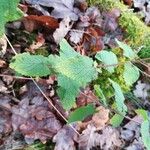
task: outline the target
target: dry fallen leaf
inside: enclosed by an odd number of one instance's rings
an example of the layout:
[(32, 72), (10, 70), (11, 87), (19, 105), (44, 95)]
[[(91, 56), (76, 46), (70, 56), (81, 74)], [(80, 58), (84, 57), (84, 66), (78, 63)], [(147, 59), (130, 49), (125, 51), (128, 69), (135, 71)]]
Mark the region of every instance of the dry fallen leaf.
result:
[(71, 128), (69, 127), (71, 126), (65, 126), (60, 130), (59, 130), (57, 134), (53, 137), (53, 142), (56, 142), (55, 149), (53, 150), (76, 150), (75, 146), (75, 142), (77, 139), (77, 135), (73, 129)]
[(59, 25), (58, 20), (50, 16), (42, 16), (32, 15), (28, 15), (30, 16), (26, 16), (23, 20), (24, 25), (26, 30), (30, 32), (32, 32), (32, 31), (37, 29), (41, 27), (42, 26), (46, 27), (50, 29), (55, 29), (59, 27)]
[(54, 33), (53, 32), (53, 36), (54, 38), (56, 43), (59, 43), (67, 34), (71, 28), (72, 26), (72, 24), (70, 24), (70, 20), (71, 21), (69, 17), (66, 18), (65, 18), (60, 22), (59, 27), (59, 29), (58, 27)]
[(94, 114), (92, 118), (92, 121), (97, 130), (99, 130), (103, 129), (106, 125), (107, 121), (108, 123), (109, 117), (109, 109), (105, 109), (105, 108), (101, 106), (96, 109), (97, 111), (98, 112)]
[[(77, 21), (79, 16), (80, 12), (78, 8), (74, 7), (74, 0), (69, 0), (71, 1), (65, 0), (40, 0), (41, 1), (37, 0), (24, 0), (28, 3), (34, 6), (35, 8), (35, 5), (38, 6), (42, 5), (41, 6), (49, 7), (53, 7), (53, 10), (51, 12), (51, 16), (55, 17), (56, 18), (60, 18), (65, 19), (63, 18), (69, 17), (71, 20), (76, 21)], [(38, 8), (42, 9), (39, 7), (38, 7)]]
[(6, 52), (7, 48), (7, 41), (5, 37), (6, 36), (2, 36), (0, 39), (0, 57), (3, 57)]
[(14, 131), (17, 130), (19, 130), (24, 136), (27, 143), (30, 144), (34, 142), (34, 140), (38, 140), (39, 139), (42, 143), (46, 143), (47, 140), (52, 138), (58, 131), (61, 127), (61, 123), (57, 120), (55, 116), (51, 111), (51, 110), (47, 101), (44, 101), (43, 97), (37, 96), (38, 97), (34, 97), (30, 103), (28, 98), (23, 99), (17, 106), (13, 106), (12, 111), (12, 124)]
[(101, 133), (96, 132), (96, 127), (95, 127), (92, 125), (88, 125), (88, 127), (83, 131), (81, 136), (80, 136), (78, 141), (79, 145), (79, 149), (88, 150), (89, 150), (95, 147), (99, 146), (101, 148), (99, 149), (108, 150), (114, 150), (116, 148), (121, 146), (121, 142), (119, 138), (119, 134), (117, 130), (109, 126), (108, 126), (101, 131)]

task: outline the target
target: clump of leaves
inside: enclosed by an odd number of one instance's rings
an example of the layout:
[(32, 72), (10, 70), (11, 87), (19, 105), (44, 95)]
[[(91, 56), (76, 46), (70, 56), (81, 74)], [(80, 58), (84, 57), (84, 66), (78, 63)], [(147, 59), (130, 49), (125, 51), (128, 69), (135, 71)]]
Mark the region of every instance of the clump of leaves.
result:
[(38, 77), (50, 75), (54, 74), (57, 76), (59, 89), (58, 87), (57, 92), (62, 101), (62, 103), (65, 109), (69, 109), (73, 106), (75, 102), (75, 98), (78, 94), (80, 90), (81, 87), (85, 87), (86, 85), (97, 77), (97, 74), (96, 69), (93, 64), (93, 60), (87, 56), (83, 56), (76, 52), (74, 50), (67, 42), (68, 41), (64, 40), (60, 43), (60, 55), (50, 55), (49, 57), (45, 57), (40, 55), (31, 55), (28, 53), (19, 54), (15, 56), (13, 61), (10, 65), (11, 68), (15, 70), (19, 73), (23, 75), (30, 76)]
[[(109, 97), (106, 91), (111, 90), (111, 97), (115, 95), (115, 103), (117, 110), (124, 113), (128, 111), (124, 103), (125, 99), (123, 95), (122, 88), (118, 81), (114, 79), (118, 77), (115, 70), (120, 68), (120, 64), (118, 67), (119, 60), (117, 55), (111, 51), (102, 51), (97, 53), (96, 57), (98, 61), (97, 63), (104, 65), (103, 71), (99, 72), (100, 70), (94, 65), (94, 61), (90, 58), (86, 56), (83, 56), (76, 52), (74, 50), (67, 42), (68, 41), (64, 40), (60, 43), (60, 51), (59, 55), (50, 55), (49, 57), (45, 57), (40, 55), (32, 55), (28, 53), (19, 54), (14, 57), (12, 63), (11, 61), (10, 67), (20, 74), (27, 76), (31, 76), (38, 77), (50, 75), (56, 75), (58, 83), (58, 88), (57, 92), (65, 109), (69, 109), (73, 107), (75, 103), (75, 99), (78, 95), (80, 91), (80, 88), (83, 88), (89, 83), (93, 80), (97, 79), (98, 71), (100, 75), (99, 74), (98, 80), (104, 80), (100, 84), (100, 87), (97, 84), (97, 91), (101, 91), (99, 94), (101, 99), (105, 100), (105, 105)], [(123, 51), (123, 57), (127, 57), (126, 58), (121, 65), (121, 72), (120, 72), (123, 82), (130, 86), (137, 80), (139, 76), (139, 72), (137, 67), (129, 62), (137, 57), (133, 50), (127, 45), (117, 41), (118, 45)], [(129, 79), (127, 75), (129, 69), (132, 73)], [(107, 89), (101, 87), (102, 84), (107, 87), (111, 87)], [(89, 107), (85, 107), (86, 110)], [(106, 83), (105, 85), (105, 81), (107, 81)], [(109, 74), (109, 76), (106, 75)]]

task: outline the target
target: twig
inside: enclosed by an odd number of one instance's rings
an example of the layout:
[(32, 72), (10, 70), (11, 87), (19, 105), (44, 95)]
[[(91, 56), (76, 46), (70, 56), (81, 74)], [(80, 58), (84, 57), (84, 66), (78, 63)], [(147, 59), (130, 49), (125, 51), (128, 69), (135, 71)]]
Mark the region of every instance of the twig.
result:
[[(59, 115), (63, 118), (66, 123), (70, 123), (68, 121), (61, 113), (54, 105), (51, 101), (42, 90), (37, 83), (31, 76), (29, 79), (28, 77), (28, 80), (32, 80), (33, 82), (34, 83), (41, 93), (50, 104)], [(17, 54), (17, 52), (16, 51), (13, 47), (6, 35), (5, 36), (5, 37), (8, 43), (15, 54), (16, 56)], [(69, 125), (80, 137), (80, 133), (70, 124)]]
[(3, 74), (0, 74), (0, 77), (11, 77), (17, 79), (30, 80), (31, 80), (33, 79), (25, 77), (15, 76)]

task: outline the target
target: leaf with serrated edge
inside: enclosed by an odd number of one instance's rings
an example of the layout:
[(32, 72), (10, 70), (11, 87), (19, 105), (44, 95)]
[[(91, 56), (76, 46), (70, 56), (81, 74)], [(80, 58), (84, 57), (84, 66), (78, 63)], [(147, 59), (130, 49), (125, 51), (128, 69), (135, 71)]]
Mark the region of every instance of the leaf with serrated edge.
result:
[(139, 70), (139, 69), (130, 62), (126, 62), (128, 63), (125, 63), (124, 68), (123, 76), (126, 83), (126, 84), (130, 86), (137, 81), (140, 75)]
[(94, 69), (93, 61), (92, 59), (86, 56), (83, 56), (73, 50), (73, 48), (68, 44), (66, 40), (63, 40), (60, 44), (60, 50), (61, 48), (60, 55), (61, 56), (54, 56), (52, 54), (49, 58), (54, 69), (58, 77), (58, 87), (59, 85), (58, 94), (62, 101), (63, 107), (66, 109), (70, 109), (73, 105), (75, 101), (75, 98), (78, 94), (81, 87), (85, 87), (87, 83), (88, 83), (95, 79), (97, 75), (97, 72), (95, 68)]
[(116, 39), (116, 41), (119, 46), (123, 51), (124, 56), (130, 58), (128, 59), (133, 59), (137, 57), (136, 53), (131, 49), (131, 47), (124, 43), (119, 41), (119, 40)]
[(124, 103), (125, 99), (120, 86), (119, 85), (119, 84), (110, 79), (109, 80), (113, 87), (115, 92), (115, 99), (117, 108), (119, 112), (126, 112), (127, 111), (127, 107)]
[(111, 73), (113, 73), (116, 66), (117, 63), (118, 65), (118, 60), (116, 56), (113, 52), (109, 51), (111, 52), (104, 50), (102, 51), (98, 53), (97, 53), (95, 57), (100, 61), (102, 61), (102, 63), (105, 63), (103, 64), (107, 66), (106, 69), (107, 70)]
[(14, 58), (13, 56), (13, 60), (10, 64), (10, 68), (14, 69), (17, 72), (23, 75), (28, 76), (37, 77), (46, 76), (51, 74), (51, 69), (52, 71), (49, 60), (48, 58), (41, 55), (31, 55), (28, 53), (23, 53), (21, 54), (17, 54)]
[(77, 121), (81, 121), (88, 116), (94, 114), (95, 110), (93, 105), (91, 104), (89, 104), (89, 105), (78, 108), (73, 112), (69, 115), (68, 121), (69, 123)]

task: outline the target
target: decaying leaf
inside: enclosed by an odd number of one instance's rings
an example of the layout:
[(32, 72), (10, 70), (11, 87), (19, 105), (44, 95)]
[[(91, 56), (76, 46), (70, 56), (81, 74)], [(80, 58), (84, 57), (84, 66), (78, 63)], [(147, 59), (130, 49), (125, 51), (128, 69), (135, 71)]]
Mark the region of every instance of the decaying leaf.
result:
[(48, 7), (52, 7), (54, 8), (52, 12), (51, 11), (51, 16), (55, 17), (56, 18), (62, 18), (62, 19), (66, 17), (69, 17), (71, 20), (76, 21), (77, 21), (79, 16), (78, 16), (80, 12), (79, 9), (74, 7), (74, 0), (69, 0), (71, 1), (65, 0), (40, 0), (41, 1), (37, 0), (26, 0), (26, 2), (30, 4), (35, 6), (36, 5)]
[(46, 27), (50, 29), (55, 29), (59, 27), (59, 25), (58, 20), (50, 16), (42, 16), (32, 15), (28, 15), (30, 16), (26, 16), (23, 21), (25, 28), (27, 31), (31, 32), (36, 29), (39, 28), (41, 27), (39, 26), (43, 26)]
[[(47, 101), (44, 101), (42, 97), (37, 97), (39, 98), (34, 97), (32, 101), (32, 105), (29, 104), (29, 100), (28, 98), (24, 99), (20, 102), (18, 106), (14, 106), (12, 110), (13, 114), (12, 115), (12, 122), (13, 130), (19, 130), (24, 136), (27, 143), (30, 144), (34, 142), (34, 140), (38, 140), (37, 139), (41, 140), (41, 142), (45, 143), (47, 140), (48, 139), (52, 138), (58, 131), (61, 127), (61, 126), (60, 122), (56, 119), (55, 115), (51, 112)], [(36, 98), (36, 102), (35, 100)]]
[(121, 146), (121, 142), (119, 138), (119, 134), (117, 130), (109, 126), (105, 127), (101, 132), (101, 133), (100, 135), (97, 131), (96, 133), (96, 127), (95, 127), (92, 125), (88, 125), (87, 129), (86, 129), (83, 131), (81, 136), (80, 136), (78, 141), (79, 145), (79, 149), (85, 150), (89, 150), (95, 147), (100, 147), (100, 149), (107, 150), (111, 149), (113, 150), (113, 149)]
[(94, 114), (92, 118), (92, 121), (97, 130), (99, 130), (103, 129), (106, 125), (107, 121), (108, 123), (109, 117), (109, 110), (104, 108), (104, 107), (101, 106), (96, 109), (97, 113)]
[(59, 130), (57, 134), (53, 137), (53, 142), (54, 142), (56, 143), (55, 150), (76, 150), (75, 146), (75, 142), (77, 139), (77, 135), (73, 129), (71, 128), (69, 127), (71, 126), (65, 126), (60, 130)]
[(67, 34), (71, 28), (72, 26), (72, 24), (70, 24), (70, 20), (71, 21), (69, 17), (64, 18), (61, 22), (60, 22), (58, 30), (57, 28), (56, 30), (53, 34), (53, 38), (54, 37), (56, 43), (60, 43), (60, 42)]
[(5, 37), (6, 36), (2, 36), (1, 38), (0, 36), (0, 57), (3, 57), (6, 52), (7, 46), (7, 41)]

